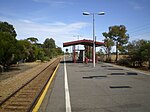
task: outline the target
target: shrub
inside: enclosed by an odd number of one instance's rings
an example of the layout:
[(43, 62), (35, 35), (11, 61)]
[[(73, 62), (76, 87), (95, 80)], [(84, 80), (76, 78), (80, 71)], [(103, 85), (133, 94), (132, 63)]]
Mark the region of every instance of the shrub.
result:
[(124, 59), (119, 59), (117, 63), (118, 64), (124, 66), (131, 66), (131, 65), (130, 61), (126, 58), (122, 58)]
[(111, 63), (112, 62), (111, 58), (107, 58), (106, 61), (107, 63)]

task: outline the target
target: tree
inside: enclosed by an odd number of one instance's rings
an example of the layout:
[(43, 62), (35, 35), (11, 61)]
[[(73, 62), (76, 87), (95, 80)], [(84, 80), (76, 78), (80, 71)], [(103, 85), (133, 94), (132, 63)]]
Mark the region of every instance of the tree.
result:
[(129, 42), (128, 47), (127, 45), (128, 50), (129, 60), (132, 64), (134, 66), (142, 66), (142, 64), (144, 61), (148, 61), (149, 63), (149, 69), (150, 67), (150, 51), (149, 53), (150, 49), (150, 41), (142, 40), (137, 40), (139, 41), (135, 41)]
[(32, 44), (26, 39), (24, 40), (18, 40), (16, 46), (16, 51), (15, 58), (16, 56), (15, 61), (27, 61), (31, 62), (36, 60), (38, 56), (39, 49), (38, 49), (37, 45)]
[(62, 47), (57, 47), (56, 49), (57, 55), (61, 55), (63, 52), (61, 48)]
[(116, 25), (114, 26), (109, 27), (109, 32), (108, 33), (111, 39), (113, 39), (114, 43), (115, 41), (116, 49), (116, 63), (118, 59), (118, 52), (119, 48), (122, 48), (120, 47), (128, 43), (129, 35), (125, 33), (127, 33), (126, 27), (123, 25), (118, 26)]
[(143, 44), (142, 45), (139, 49), (140, 53), (141, 53), (142, 61), (146, 61), (149, 62), (149, 66), (148, 67), (150, 70), (150, 41), (143, 40)]
[(34, 37), (30, 37), (26, 39), (33, 44), (36, 44), (38, 40), (38, 39)]
[(27, 60), (29, 55), (30, 55), (29, 49), (30, 51), (31, 47), (31, 43), (26, 40), (18, 40), (16, 45), (16, 49), (15, 60), (18, 61), (22, 60), (23, 61)]
[(0, 65), (2, 65), (5, 67), (3, 68), (8, 68), (12, 62), (14, 58), (15, 50), (16, 40), (10, 33), (6, 32), (0, 32)]
[(49, 39), (48, 37), (44, 42), (44, 48), (52, 48), (50, 49), (56, 48), (55, 42), (56, 41), (51, 38)]
[(55, 40), (54, 41), (51, 37), (50, 39), (48, 38), (44, 41), (44, 45), (43, 43), (45, 53), (48, 57), (52, 58), (57, 55), (56, 49)]
[(38, 47), (35, 45), (31, 45), (31, 47), (29, 51), (30, 55), (28, 56), (28, 60), (26, 61), (32, 62), (36, 60), (38, 55)]
[(44, 48), (38, 48), (38, 52), (37, 59), (43, 61), (44, 61), (45, 57), (45, 53), (43, 49)]
[(140, 62), (141, 58), (140, 54), (139, 53), (139, 47), (141, 46), (139, 42), (135, 41), (132, 41), (131, 43), (130, 41), (127, 47), (128, 55), (129, 62), (130, 62), (132, 66), (136, 66), (135, 63), (136, 62)]
[(104, 41), (104, 45), (106, 46), (103, 46), (107, 49), (104, 49), (106, 53), (106, 60), (110, 62), (111, 60), (111, 50), (113, 45), (114, 47), (114, 43), (113, 40), (110, 36), (109, 33), (105, 32), (103, 33), (102, 33), (105, 38)]
[(5, 32), (10, 33), (11, 36), (15, 38), (17, 35), (14, 27), (12, 27), (14, 26), (6, 22), (1, 22), (0, 20), (0, 32)]
[(14, 29), (13, 25), (10, 24), (6, 22), (1, 22), (0, 20), (0, 63), (3, 67), (4, 65), (4, 68), (8, 68), (13, 61), (14, 60), (15, 50), (15, 46), (17, 41), (15, 37), (17, 36), (15, 29)]

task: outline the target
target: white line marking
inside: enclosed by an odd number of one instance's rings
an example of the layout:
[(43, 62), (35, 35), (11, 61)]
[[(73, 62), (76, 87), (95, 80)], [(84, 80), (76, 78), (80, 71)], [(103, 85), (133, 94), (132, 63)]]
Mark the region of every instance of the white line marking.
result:
[(64, 73), (65, 87), (65, 94), (66, 108), (66, 112), (71, 112), (71, 108), (70, 97), (68, 83), (67, 72), (66, 68), (65, 55), (64, 58)]

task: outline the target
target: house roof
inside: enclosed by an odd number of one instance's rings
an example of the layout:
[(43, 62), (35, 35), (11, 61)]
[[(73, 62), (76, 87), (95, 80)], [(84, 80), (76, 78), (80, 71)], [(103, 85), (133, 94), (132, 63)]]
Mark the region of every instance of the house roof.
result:
[[(82, 45), (93, 46), (93, 40), (89, 40), (83, 39), (84, 40), (80, 40), (68, 42), (63, 43), (63, 47), (66, 47), (74, 45)], [(96, 41), (95, 44), (96, 47), (101, 46), (105, 45), (103, 44), (105, 43)]]

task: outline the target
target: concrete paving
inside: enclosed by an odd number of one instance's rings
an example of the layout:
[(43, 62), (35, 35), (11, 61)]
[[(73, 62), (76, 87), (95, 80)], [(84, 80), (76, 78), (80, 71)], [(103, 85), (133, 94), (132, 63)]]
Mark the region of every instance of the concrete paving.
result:
[[(122, 68), (123, 69), (118, 69), (118, 67), (110, 64), (101, 63), (97, 64), (95, 68), (92, 67), (92, 63), (85, 64), (81, 63), (67, 63), (67, 70), (69, 85), (71, 108), (72, 112), (150, 112), (150, 75), (145, 75), (140, 72), (141, 73), (135, 72), (137, 73), (136, 75), (134, 70), (134, 72), (130, 70)], [(62, 62), (59, 67), (55, 81), (51, 87), (50, 88), (40, 109), (41, 112), (66, 112), (65, 105), (65, 101), (64, 78), (64, 65)], [(132, 73), (128, 75), (129, 72), (133, 72)]]

